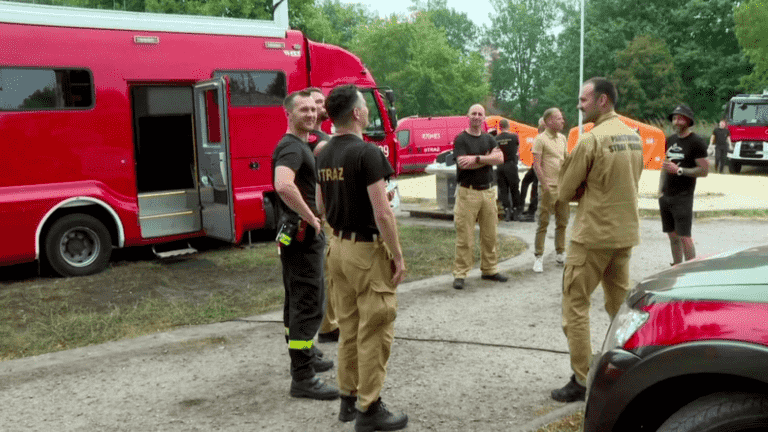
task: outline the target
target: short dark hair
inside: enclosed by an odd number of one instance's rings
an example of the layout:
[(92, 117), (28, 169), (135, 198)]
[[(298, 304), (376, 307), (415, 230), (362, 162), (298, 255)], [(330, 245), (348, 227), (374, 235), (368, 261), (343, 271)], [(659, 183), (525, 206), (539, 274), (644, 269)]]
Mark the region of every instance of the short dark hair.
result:
[(618, 96), (617, 91), (615, 86), (612, 82), (605, 78), (601, 77), (593, 77), (586, 81), (585, 84), (592, 84), (594, 88), (594, 92), (596, 100), (602, 93), (606, 95), (614, 106), (615, 106), (618, 100)]
[(328, 115), (334, 124), (346, 124), (349, 120), (352, 112), (358, 102), (359, 89), (353, 84), (349, 84), (336, 87), (331, 91), (326, 99), (325, 105), (326, 111)]
[(505, 130), (509, 128), (509, 121), (505, 119), (501, 119), (499, 122), (499, 128)]
[(292, 111), (295, 98), (300, 96), (303, 97), (311, 97), (311, 92), (307, 89), (302, 90), (293, 92), (286, 96), (283, 102), (283, 106), (287, 111)]

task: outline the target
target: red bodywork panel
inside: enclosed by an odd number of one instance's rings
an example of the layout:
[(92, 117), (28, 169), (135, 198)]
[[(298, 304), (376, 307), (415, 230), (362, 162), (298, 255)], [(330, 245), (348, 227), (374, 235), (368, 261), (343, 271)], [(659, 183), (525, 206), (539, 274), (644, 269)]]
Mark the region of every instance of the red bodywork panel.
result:
[(677, 302), (656, 303), (640, 308), (650, 314), (650, 319), (624, 344), (624, 349), (631, 350), (645, 346), (669, 346), (687, 342), (706, 340), (724, 340), (748, 342), (768, 346), (768, 304), (760, 303), (709, 301), (681, 301)]
[(768, 141), (768, 127), (764, 126), (727, 125), (731, 136), (731, 142), (734, 143), (738, 141)]

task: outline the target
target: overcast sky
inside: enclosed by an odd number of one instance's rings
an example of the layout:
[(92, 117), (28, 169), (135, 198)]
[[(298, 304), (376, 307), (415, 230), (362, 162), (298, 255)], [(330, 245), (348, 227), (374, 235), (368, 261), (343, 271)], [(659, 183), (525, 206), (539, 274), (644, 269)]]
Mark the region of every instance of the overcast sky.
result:
[[(489, 0), (477, 0), (473, 1), (461, 0), (447, 0), (447, 7), (461, 12), (465, 12), (470, 20), (479, 26), (483, 25), (490, 26), (490, 20), (488, 15), (494, 11)], [(381, 18), (388, 16), (393, 13), (408, 14), (408, 7), (413, 4), (411, 0), (340, 0), (341, 3), (358, 3), (366, 6), (370, 11), (377, 12)]]

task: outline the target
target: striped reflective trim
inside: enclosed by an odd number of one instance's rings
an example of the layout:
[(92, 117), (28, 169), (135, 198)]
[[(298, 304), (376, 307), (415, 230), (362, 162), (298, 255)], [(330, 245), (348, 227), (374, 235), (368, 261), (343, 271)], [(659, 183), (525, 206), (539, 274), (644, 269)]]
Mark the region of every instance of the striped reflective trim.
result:
[(290, 340), (289, 343), (289, 349), (294, 349), (298, 350), (311, 349), (313, 345), (313, 341), (312, 340), (306, 341), (294, 340)]

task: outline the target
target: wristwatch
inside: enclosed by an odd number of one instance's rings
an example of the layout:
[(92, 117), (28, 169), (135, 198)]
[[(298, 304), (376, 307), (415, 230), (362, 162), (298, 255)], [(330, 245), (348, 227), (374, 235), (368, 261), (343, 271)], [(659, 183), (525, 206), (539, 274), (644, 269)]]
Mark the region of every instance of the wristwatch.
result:
[(475, 162), (478, 164), (480, 164), (480, 156), (478, 156), (480, 155), (476, 156)]
[(683, 168), (679, 167), (677, 171), (677, 175), (680, 176), (684, 175), (683, 174)]

